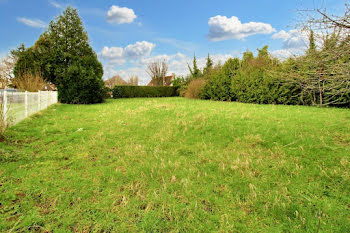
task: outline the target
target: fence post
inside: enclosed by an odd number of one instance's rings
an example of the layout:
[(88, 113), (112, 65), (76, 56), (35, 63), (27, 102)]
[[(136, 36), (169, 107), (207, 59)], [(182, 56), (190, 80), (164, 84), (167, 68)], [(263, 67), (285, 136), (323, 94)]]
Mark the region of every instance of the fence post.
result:
[(25, 91), (24, 95), (25, 109), (25, 118), (29, 117), (28, 116), (28, 91)]
[(39, 89), (38, 94), (38, 111), (42, 110), (41, 109), (41, 92)]
[(45, 107), (49, 107), (50, 103), (49, 102), (49, 91), (47, 91), (47, 106)]
[(4, 89), (3, 96), (3, 112), (4, 116), (3, 117), (5, 128), (7, 124), (7, 113), (8, 109), (7, 104), (7, 93), (6, 89)]

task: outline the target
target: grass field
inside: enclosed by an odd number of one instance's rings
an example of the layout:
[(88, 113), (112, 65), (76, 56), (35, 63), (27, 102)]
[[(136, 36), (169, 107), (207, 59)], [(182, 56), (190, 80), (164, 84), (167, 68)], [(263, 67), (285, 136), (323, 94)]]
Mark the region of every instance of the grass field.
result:
[(55, 105), (11, 128), (7, 133), (8, 141), (0, 143), (0, 231), (69, 231), (100, 232), (104, 231), (133, 232), (209, 232), (213, 231), (250, 232), (350, 232), (350, 110), (342, 109), (290, 106), (257, 105), (172, 98), (144, 99), (131, 99), (109, 100), (105, 104), (93, 105)]

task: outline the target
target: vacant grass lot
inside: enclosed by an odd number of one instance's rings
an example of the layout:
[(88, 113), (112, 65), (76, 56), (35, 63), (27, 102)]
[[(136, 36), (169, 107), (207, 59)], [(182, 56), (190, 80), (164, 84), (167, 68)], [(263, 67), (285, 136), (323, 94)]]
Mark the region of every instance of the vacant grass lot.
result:
[(0, 143), (0, 231), (98, 231), (139, 232), (143, 231), (190, 232), (196, 231), (269, 232), (350, 232), (350, 111), (345, 109), (324, 109), (313, 107), (258, 105), (169, 98), (147, 99), (131, 99), (109, 100), (103, 104), (86, 106), (78, 105), (55, 105), (10, 129), (7, 134), (8, 141)]

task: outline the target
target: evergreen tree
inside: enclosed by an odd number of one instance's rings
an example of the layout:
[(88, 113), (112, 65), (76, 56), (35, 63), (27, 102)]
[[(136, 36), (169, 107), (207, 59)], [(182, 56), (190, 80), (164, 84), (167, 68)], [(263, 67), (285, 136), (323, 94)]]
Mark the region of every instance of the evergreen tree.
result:
[(193, 63), (193, 69), (191, 69), (191, 68), (188, 64), (188, 67), (190, 71), (192, 78), (194, 78), (195, 79), (200, 77), (201, 76), (201, 72), (197, 65), (197, 62), (196, 57), (194, 54)]
[(210, 57), (209, 53), (208, 52), (207, 63), (206, 61), (206, 66), (203, 71), (204, 74), (209, 74), (213, 67), (213, 62), (211, 58)]
[(310, 30), (309, 40), (309, 44), (308, 53), (311, 53), (316, 51), (316, 47), (315, 43), (314, 34), (313, 30)]
[(47, 31), (43, 33), (35, 44), (24, 52), (17, 63), (15, 69), (17, 75), (24, 71), (26, 72), (30, 71), (33, 73), (40, 72), (45, 79), (53, 83), (57, 86), (59, 99), (62, 103), (79, 103), (83, 104), (98, 103), (103, 101), (103, 83), (102, 79), (103, 73), (103, 68), (101, 63), (97, 60), (97, 56), (90, 45), (87, 33), (84, 29), (82, 22), (75, 8), (69, 7), (61, 15), (51, 22)]

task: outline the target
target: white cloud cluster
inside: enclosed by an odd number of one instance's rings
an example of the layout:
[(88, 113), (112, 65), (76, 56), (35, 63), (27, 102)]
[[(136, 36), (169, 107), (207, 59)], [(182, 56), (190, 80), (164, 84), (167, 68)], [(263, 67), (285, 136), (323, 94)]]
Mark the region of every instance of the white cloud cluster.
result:
[(284, 49), (297, 48), (306, 48), (308, 44), (308, 34), (305, 32), (300, 30), (294, 29), (287, 32), (283, 30), (280, 31), (280, 32), (273, 34), (272, 38), (275, 39), (282, 39), (283, 41), (283, 47)]
[(135, 13), (134, 14), (134, 10), (126, 7), (121, 7), (114, 5), (112, 5), (108, 11), (107, 14), (107, 21), (110, 23), (115, 23), (119, 24), (132, 23), (137, 17)]
[(17, 20), (17, 21), (22, 23), (28, 26), (38, 28), (46, 28), (47, 26), (48, 25), (44, 22), (38, 19), (30, 19), (22, 17), (18, 17)]
[(300, 30), (295, 29), (288, 31), (282, 30), (272, 35), (272, 39), (279, 39), (283, 41), (282, 49), (273, 51), (271, 53), (272, 55), (281, 59), (285, 59), (292, 56), (297, 55), (304, 53), (308, 46), (308, 36), (309, 36), (307, 32)]
[(209, 32), (208, 37), (210, 41), (219, 41), (231, 39), (243, 39), (250, 36), (257, 34), (269, 34), (277, 31), (269, 24), (259, 22), (255, 22), (243, 23), (235, 16), (228, 18), (225, 16), (218, 15), (210, 18), (208, 23), (209, 27)]
[(131, 44), (125, 47), (126, 48), (118, 47), (109, 47), (105, 46), (102, 50), (100, 54), (102, 58), (106, 59), (112, 64), (120, 65), (125, 64), (126, 60), (129, 59), (140, 59), (144, 57), (149, 56), (155, 46), (153, 43), (145, 41), (140, 41), (142, 42), (136, 42), (135, 44)]

